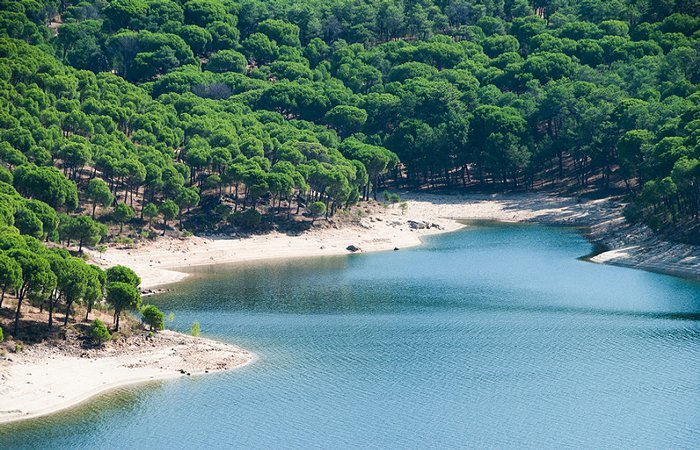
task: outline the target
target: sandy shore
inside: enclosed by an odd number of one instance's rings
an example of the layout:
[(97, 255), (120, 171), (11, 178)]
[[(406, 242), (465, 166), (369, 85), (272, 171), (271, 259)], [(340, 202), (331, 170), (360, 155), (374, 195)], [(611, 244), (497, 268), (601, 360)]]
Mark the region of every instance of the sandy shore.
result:
[[(607, 199), (580, 202), (572, 198), (563, 198), (538, 193), (510, 195), (442, 195), (402, 193), (402, 199), (407, 201), (408, 208), (404, 215), (398, 207), (376, 208), (354, 224), (341, 227), (318, 227), (298, 236), (277, 233), (241, 238), (225, 236), (193, 237), (183, 240), (166, 238), (129, 250), (109, 249), (101, 258), (95, 254), (95, 260), (103, 266), (122, 264), (133, 268), (142, 278), (145, 290), (183, 280), (188, 274), (178, 271), (186, 267), (267, 259), (347, 254), (347, 246), (353, 245), (367, 252), (406, 248), (420, 244), (422, 237), (439, 233), (453, 231), (463, 227), (457, 220), (492, 220), (512, 222), (534, 222), (580, 226), (590, 228), (590, 238), (612, 250), (592, 258), (596, 262), (621, 265), (691, 277), (700, 276), (700, 252), (696, 246), (666, 243), (654, 237), (646, 227), (626, 225), (622, 217), (622, 205)], [(409, 226), (410, 221), (434, 224), (438, 226), (427, 229), (414, 229)]]
[[(593, 218), (597, 219), (609, 212), (607, 206), (599, 203), (577, 204), (574, 200), (557, 198), (539, 194), (509, 195), (480, 195), (458, 196), (402, 193), (402, 198), (409, 205), (405, 214), (397, 207), (374, 207), (362, 218), (341, 227), (318, 226), (298, 236), (275, 233), (240, 238), (227, 236), (193, 236), (183, 240), (165, 237), (129, 250), (110, 248), (103, 256), (93, 253), (94, 261), (105, 267), (120, 264), (133, 268), (142, 277), (142, 289), (152, 289), (183, 280), (188, 275), (180, 270), (194, 266), (240, 262), (267, 259), (322, 256), (348, 254), (347, 246), (353, 245), (366, 252), (400, 249), (420, 245), (422, 237), (456, 230), (465, 226), (457, 221), (463, 219), (479, 219), (515, 222), (535, 220), (563, 223), (576, 223)], [(411, 228), (410, 222), (431, 224), (430, 228)]]
[[(182, 280), (188, 275), (180, 270), (193, 266), (269, 259), (347, 254), (349, 244), (367, 252), (398, 249), (419, 245), (422, 237), (464, 228), (459, 220), (493, 220), (511, 222), (535, 222), (586, 227), (592, 240), (609, 249), (591, 259), (596, 262), (620, 265), (700, 279), (700, 251), (699, 247), (660, 241), (647, 227), (627, 225), (622, 217), (622, 205), (609, 199), (587, 201), (536, 194), (502, 195), (438, 195), (401, 193), (409, 205), (404, 215), (399, 208), (366, 208), (367, 214), (350, 225), (317, 227), (301, 235), (294, 236), (278, 233), (243, 238), (226, 236), (192, 237), (183, 240), (166, 238), (128, 250), (110, 249), (102, 256), (93, 253), (94, 260), (105, 267), (121, 263), (132, 268), (142, 277), (144, 288), (151, 289)], [(194, 374), (237, 367), (253, 360), (253, 354), (229, 345), (164, 331), (155, 341), (111, 352), (86, 351), (82, 356), (68, 356), (59, 349), (38, 346), (0, 361), (0, 423), (44, 415), (79, 403), (97, 394), (118, 386), (182, 376), (181, 370)]]
[[(292, 236), (277, 232), (247, 237), (213, 236), (209, 237), (193, 236), (182, 240), (170, 237), (164, 237), (132, 249), (124, 250), (110, 248), (101, 256), (93, 252), (92, 257), (96, 263), (105, 267), (120, 264), (133, 268), (142, 278), (142, 289), (150, 289), (183, 280), (188, 274), (177, 270), (187, 267), (271, 259), (323, 256), (348, 254), (347, 246), (353, 245), (365, 252), (399, 249), (420, 245), (421, 237), (456, 230), (464, 226), (449, 218), (441, 217), (435, 207), (417, 202), (410, 202), (408, 211), (403, 216), (398, 206), (386, 208), (377, 207), (369, 214), (353, 224), (336, 227), (332, 225), (319, 226), (300, 235)], [(431, 228), (416, 229), (409, 227), (409, 221), (428, 222)]]
[(154, 338), (131, 338), (126, 348), (110, 347), (100, 350), (84, 350), (78, 355), (54, 345), (42, 344), (32, 346), (21, 352), (10, 354), (0, 360), (0, 424), (42, 416), (75, 406), (97, 395), (118, 387), (140, 383), (190, 376), (236, 368), (253, 361), (254, 355), (237, 347), (203, 338), (189, 336), (166, 330), (157, 334)]

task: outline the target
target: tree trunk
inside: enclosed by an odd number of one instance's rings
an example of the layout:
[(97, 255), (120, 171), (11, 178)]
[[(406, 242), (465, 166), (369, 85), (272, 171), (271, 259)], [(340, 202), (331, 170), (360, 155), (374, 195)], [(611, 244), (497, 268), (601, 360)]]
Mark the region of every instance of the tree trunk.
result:
[(4, 298), (6, 289), (4, 287), (2, 290), (2, 293), (0, 297), (0, 308), (1, 308), (4, 301)]
[(64, 326), (67, 326), (69, 320), (70, 312), (73, 301), (71, 300), (72, 301), (67, 301), (66, 309), (65, 311)]
[(23, 297), (22, 295), (19, 295), (17, 299), (17, 306), (15, 314), (15, 319), (13, 336), (16, 340), (18, 333), (18, 328), (20, 313)]
[(49, 300), (49, 314), (48, 325), (48, 329), (51, 330), (53, 324), (53, 320), (54, 302), (50, 297)]

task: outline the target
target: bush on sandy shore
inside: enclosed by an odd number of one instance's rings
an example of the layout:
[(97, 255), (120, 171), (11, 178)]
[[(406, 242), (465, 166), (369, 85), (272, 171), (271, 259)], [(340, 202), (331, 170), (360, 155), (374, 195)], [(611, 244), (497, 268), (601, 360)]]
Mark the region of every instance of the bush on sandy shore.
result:
[(198, 337), (201, 331), (200, 323), (198, 321), (194, 321), (191, 328), (191, 335), (196, 337), (197, 335)]
[(108, 330), (104, 323), (99, 319), (95, 319), (91, 326), (90, 332), (90, 336), (96, 344), (97, 343), (101, 348), (104, 343), (109, 341), (111, 339), (111, 335)]
[(147, 305), (142, 309), (141, 313), (143, 317), (142, 319), (143, 323), (149, 325), (151, 331), (159, 331), (164, 329), (164, 314), (156, 307), (152, 305)]

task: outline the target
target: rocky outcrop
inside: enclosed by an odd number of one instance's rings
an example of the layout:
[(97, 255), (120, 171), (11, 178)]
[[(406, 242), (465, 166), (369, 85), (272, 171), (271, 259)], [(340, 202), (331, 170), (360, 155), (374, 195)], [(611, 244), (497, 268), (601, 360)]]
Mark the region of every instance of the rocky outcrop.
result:
[(429, 229), (433, 228), (435, 229), (442, 230), (443, 228), (438, 224), (420, 220), (409, 220), (408, 219), (407, 224), (411, 229)]

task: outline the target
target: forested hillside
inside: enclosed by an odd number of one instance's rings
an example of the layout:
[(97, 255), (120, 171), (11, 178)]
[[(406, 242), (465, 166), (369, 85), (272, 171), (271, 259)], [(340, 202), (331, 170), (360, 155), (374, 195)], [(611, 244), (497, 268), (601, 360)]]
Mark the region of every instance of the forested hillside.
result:
[[(163, 232), (176, 223), (196, 228), (254, 228), (263, 220), (287, 219), (303, 213), (330, 216), (387, 186), (418, 188), (476, 186), (492, 189), (535, 189), (553, 185), (580, 192), (594, 190), (625, 192), (635, 200), (627, 215), (661, 229), (689, 227), (698, 216), (700, 165), (700, 4), (690, 0), (557, 0), (551, 1), (505, 0), (276, 0), (105, 0), (78, 2), (51, 0), (0, 1), (0, 215), (4, 273), (12, 273), (18, 261), (25, 280), (3, 285), (3, 290), (43, 302), (48, 298), (73, 303), (60, 287), (59, 266), (49, 266), (55, 255), (74, 261), (64, 250), (45, 250), (39, 241), (93, 246), (103, 239), (120, 239), (125, 223), (148, 233), (158, 221)], [(29, 278), (38, 263), (48, 275), (41, 281)], [(75, 301), (93, 297), (84, 291)]]

